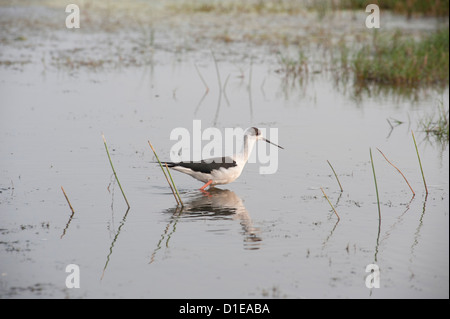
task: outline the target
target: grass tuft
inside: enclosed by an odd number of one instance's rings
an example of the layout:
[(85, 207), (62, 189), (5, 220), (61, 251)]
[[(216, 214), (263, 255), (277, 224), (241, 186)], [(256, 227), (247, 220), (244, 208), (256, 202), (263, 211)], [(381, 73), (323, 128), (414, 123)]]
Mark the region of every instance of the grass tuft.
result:
[(399, 32), (389, 36), (382, 36), (377, 33), (374, 34), (373, 43), (365, 45), (356, 53), (353, 63), (353, 68), (356, 83), (363, 85), (373, 83), (402, 86), (417, 86), (425, 84), (447, 84), (449, 80), (449, 29), (444, 29), (431, 33), (418, 41), (411, 37), (402, 38)]
[(426, 133), (427, 135), (431, 135), (436, 137), (438, 141), (444, 142), (449, 142), (449, 109), (445, 110), (442, 100), (439, 104), (438, 116), (430, 116), (422, 118), (420, 122), (420, 125)]

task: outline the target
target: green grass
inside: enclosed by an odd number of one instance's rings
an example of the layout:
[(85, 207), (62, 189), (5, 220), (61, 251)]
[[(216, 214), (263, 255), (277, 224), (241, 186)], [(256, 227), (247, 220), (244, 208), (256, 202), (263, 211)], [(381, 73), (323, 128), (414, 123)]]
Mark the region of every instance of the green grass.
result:
[(402, 37), (399, 32), (389, 36), (374, 35), (373, 43), (363, 46), (355, 55), (352, 66), (355, 76), (356, 82), (360, 84), (377, 83), (381, 84), (394, 85), (417, 86), (425, 84), (447, 84), (449, 79), (449, 29), (443, 29), (431, 33), (419, 40), (410, 37)]

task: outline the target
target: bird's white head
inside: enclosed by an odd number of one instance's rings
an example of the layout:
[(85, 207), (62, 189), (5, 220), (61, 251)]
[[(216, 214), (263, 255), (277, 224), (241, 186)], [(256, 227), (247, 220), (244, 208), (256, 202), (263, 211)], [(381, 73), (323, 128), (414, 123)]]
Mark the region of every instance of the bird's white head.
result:
[(245, 162), (249, 159), (248, 158), (252, 151), (255, 144), (258, 140), (262, 140), (266, 142), (276, 146), (282, 149), (284, 148), (272, 142), (262, 136), (262, 134), (261, 130), (255, 127), (250, 127), (244, 131), (244, 145), (243, 152), (240, 154), (242, 158)]
[(279, 148), (284, 149), (284, 148), (270, 141), (262, 136), (262, 134), (261, 130), (255, 127), (249, 127), (244, 133), (244, 140), (246, 144), (251, 142), (252, 141), (257, 142), (255, 141), (262, 140), (276, 146)]

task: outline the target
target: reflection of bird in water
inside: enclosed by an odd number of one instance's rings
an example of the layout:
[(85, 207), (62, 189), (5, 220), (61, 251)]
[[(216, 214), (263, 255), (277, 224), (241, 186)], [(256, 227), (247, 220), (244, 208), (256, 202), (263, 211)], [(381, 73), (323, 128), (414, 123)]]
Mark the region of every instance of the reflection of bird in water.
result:
[(233, 220), (239, 220), (243, 229), (245, 246), (246, 249), (259, 249), (259, 243), (262, 239), (258, 235), (260, 231), (259, 229), (254, 227), (251, 218), (242, 201), (234, 192), (226, 189), (225, 190), (212, 187), (207, 191), (203, 192), (199, 197), (198, 195), (192, 200), (186, 204), (183, 210), (183, 217), (203, 217), (208, 216), (212, 219), (223, 218), (226, 216), (230, 216)]
[(262, 131), (255, 127), (251, 127), (244, 132), (244, 146), (240, 153), (235, 154), (232, 156), (222, 157), (207, 159), (195, 162), (190, 161), (174, 163), (175, 162), (162, 162), (163, 164), (167, 164), (168, 167), (187, 174), (204, 183), (206, 183), (199, 189), (203, 190), (208, 186), (227, 184), (232, 182), (239, 177), (250, 155), (255, 144), (259, 139), (283, 149), (282, 147), (271, 142), (263, 137), (261, 132)]
[[(244, 240), (244, 249), (253, 250), (259, 249), (262, 240), (258, 235), (260, 231), (258, 228), (254, 227), (248, 212), (243, 204), (242, 200), (232, 191), (219, 189), (213, 187), (201, 193), (193, 193), (190, 201), (181, 209), (177, 208), (168, 210), (172, 213), (172, 217), (165, 228), (157, 247), (152, 254), (150, 263), (153, 262), (157, 251), (161, 248), (162, 243), (167, 234), (166, 245), (168, 248), (168, 243), (176, 228), (176, 225), (180, 219), (194, 219), (199, 218), (203, 220), (206, 218), (212, 220), (222, 220), (226, 219), (239, 220), (243, 230)], [(172, 231), (169, 230), (173, 222)]]

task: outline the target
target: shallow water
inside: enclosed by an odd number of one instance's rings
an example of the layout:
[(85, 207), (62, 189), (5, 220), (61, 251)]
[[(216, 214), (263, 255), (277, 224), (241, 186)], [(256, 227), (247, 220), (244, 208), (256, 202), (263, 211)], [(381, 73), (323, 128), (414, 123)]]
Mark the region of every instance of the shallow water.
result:
[[(336, 86), (332, 77), (324, 73), (311, 74), (304, 85), (288, 86), (277, 69), (276, 58), (263, 48), (252, 51), (254, 58), (237, 60), (215, 50), (221, 79), (226, 86), (222, 93), (218, 88), (215, 64), (209, 49), (185, 53), (154, 50), (153, 64), (107, 69), (50, 67), (39, 60), (46, 47), (45, 43), (30, 58), (35, 62), (16, 67), (1, 67), (0, 178), (0, 297), (5, 298), (94, 298), (98, 297), (193, 298), (429, 298), (448, 298), (449, 168), (448, 144), (441, 145), (421, 132), (418, 122), (423, 115), (435, 112), (438, 99), (448, 108), (448, 91), (426, 90), (413, 99), (391, 93), (354, 95), (351, 87)], [(268, 175), (259, 174), (260, 164), (248, 164), (239, 179), (205, 194), (197, 190), (202, 183), (178, 172), (172, 173), (185, 205), (184, 209), (177, 208), (173, 196), (147, 143), (150, 139), (161, 159), (169, 159), (171, 146), (170, 133), (176, 127), (192, 128), (194, 119), (201, 120), (202, 128), (250, 127), (278, 128), (278, 142), (285, 149), (278, 151), (278, 172)], [(114, 165), (131, 207), (128, 211), (113, 176), (101, 137), (102, 132), (106, 138)], [(80, 288), (67, 289), (65, 268), (69, 263), (80, 266)], [(371, 263), (380, 267), (380, 288), (367, 289), (365, 268)], [(415, 133), (429, 191), (426, 197), (411, 133)], [(416, 193), (415, 198), (402, 178), (377, 151), (377, 147), (402, 170)], [(373, 154), (381, 205), (381, 224), (379, 218), (369, 148)], [(339, 223), (322, 193), (322, 187), (340, 215)], [(327, 161), (333, 164), (344, 190), (342, 194)], [(75, 211), (73, 216), (61, 190), (63, 186)], [(396, 119), (404, 122), (392, 129), (386, 119)], [(1, 50), (4, 57), (15, 49), (7, 46)], [(208, 93), (197, 72), (195, 64), (208, 85)], [(59, 45), (70, 47), (75, 35)]]

